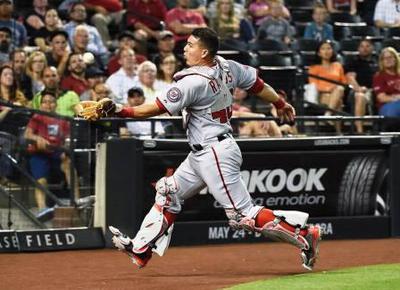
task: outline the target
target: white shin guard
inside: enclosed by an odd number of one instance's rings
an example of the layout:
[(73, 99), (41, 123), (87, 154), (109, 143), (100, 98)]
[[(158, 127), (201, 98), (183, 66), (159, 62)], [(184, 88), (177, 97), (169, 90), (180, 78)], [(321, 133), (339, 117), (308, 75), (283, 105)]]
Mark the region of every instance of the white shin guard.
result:
[(132, 241), (133, 245), (133, 252), (138, 253), (144, 253), (151, 246), (152, 251), (161, 256), (163, 255), (169, 246), (170, 241), (173, 229), (173, 224), (168, 227), (168, 222), (164, 215), (164, 210), (168, 209), (169, 212), (177, 213), (181, 210), (181, 206), (175, 195), (169, 193), (166, 197), (158, 192), (155, 199), (155, 203), (146, 216), (143, 221), (140, 229), (135, 237)]
[[(300, 230), (305, 228), (309, 215), (306, 213), (298, 211), (281, 211), (277, 210), (272, 212), (276, 218), (272, 221), (265, 224), (260, 230), (263, 235), (274, 240), (287, 242), (303, 250), (306, 250), (310, 247), (307, 241), (304, 237), (300, 235)], [(295, 228), (295, 231), (291, 231), (284, 228), (282, 225), (283, 222), (287, 223)]]

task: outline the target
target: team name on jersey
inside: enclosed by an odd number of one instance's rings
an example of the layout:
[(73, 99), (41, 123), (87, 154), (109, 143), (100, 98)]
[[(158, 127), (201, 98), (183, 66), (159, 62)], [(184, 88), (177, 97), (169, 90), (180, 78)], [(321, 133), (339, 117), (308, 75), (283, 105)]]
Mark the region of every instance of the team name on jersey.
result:
[[(210, 86), (213, 92), (213, 93), (217, 93), (220, 89), (220, 86), (218, 82), (214, 79), (209, 82), (209, 86)], [(233, 78), (230, 72), (227, 72), (225, 76), (225, 84), (229, 84), (233, 82)]]

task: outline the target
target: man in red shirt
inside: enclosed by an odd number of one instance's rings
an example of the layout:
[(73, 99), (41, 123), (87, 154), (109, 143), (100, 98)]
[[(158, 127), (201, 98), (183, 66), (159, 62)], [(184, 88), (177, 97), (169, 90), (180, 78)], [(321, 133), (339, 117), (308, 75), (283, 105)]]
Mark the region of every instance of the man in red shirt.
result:
[(68, 63), (68, 67), (69, 75), (62, 78), (61, 85), (62, 90), (71, 90), (75, 92), (80, 95), (84, 92), (89, 88), (87, 79), (85, 77), (86, 63), (85, 65), (82, 54), (78, 53), (71, 53)]
[(176, 51), (182, 53), (183, 48), (186, 43), (187, 38), (188, 38), (194, 29), (203, 27), (207, 26), (204, 19), (202, 14), (193, 10), (189, 9), (190, 0), (178, 0), (176, 7), (168, 11), (166, 15), (166, 23), (168, 28), (174, 33), (174, 37), (176, 42)]
[(123, 7), (121, 1), (117, 0), (84, 0), (83, 3), (87, 9), (95, 12), (91, 19), (91, 23), (96, 27), (102, 39), (103, 43), (107, 46), (111, 46), (111, 39), (108, 26), (112, 23), (119, 25), (122, 21), (124, 12)]
[[(43, 186), (47, 187), (49, 175), (60, 170), (64, 173), (68, 183), (70, 186), (70, 160), (63, 149), (65, 139), (70, 136), (70, 125), (68, 121), (54, 117), (38, 114), (34, 114), (27, 125), (25, 133), (25, 138), (31, 143), (28, 148), (28, 152), (31, 154), (29, 160), (30, 170), (33, 177)], [(50, 91), (43, 91), (40, 106), (40, 110), (54, 114), (57, 106), (55, 94)], [(35, 199), (39, 210), (46, 208), (46, 201), (45, 194), (39, 188), (35, 188)], [(76, 182), (75, 191), (77, 198), (79, 195), (78, 186)]]
[(167, 12), (167, 8), (162, 0), (129, 0), (127, 6), (127, 24), (129, 27), (133, 27), (136, 31), (140, 30), (147, 36), (147, 40), (152, 38), (157, 39), (159, 34), (163, 27), (163, 23)]

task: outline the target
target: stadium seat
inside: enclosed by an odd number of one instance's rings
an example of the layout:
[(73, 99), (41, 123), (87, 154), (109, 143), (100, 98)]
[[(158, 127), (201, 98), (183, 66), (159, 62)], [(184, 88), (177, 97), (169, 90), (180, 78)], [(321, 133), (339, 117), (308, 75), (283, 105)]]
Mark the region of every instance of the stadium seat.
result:
[(228, 38), (223, 40), (220, 43), (220, 50), (230, 50), (247, 51), (248, 49), (248, 44), (240, 40), (232, 38)]
[(307, 23), (313, 21), (312, 16), (312, 10), (300, 10), (294, 9), (296, 10), (291, 10), (291, 21), (294, 23)]
[(292, 47), (298, 51), (303, 51), (314, 52), (316, 51), (319, 44), (319, 41), (314, 39), (298, 38), (294, 41)]
[(270, 39), (260, 39), (253, 43), (249, 43), (249, 49), (256, 52), (259, 51), (289, 51), (289, 49), (287, 45), (279, 41), (274, 40)]
[(300, 22), (296, 22), (292, 25), (294, 25), (294, 28), (296, 32), (296, 36), (298, 37), (302, 37), (304, 36), (304, 32), (307, 25), (307, 23)]
[(336, 23), (334, 22), (345, 23), (362, 23), (362, 20), (360, 16), (358, 15), (353, 15), (343, 12), (345, 13), (331, 13), (329, 19), (332, 24)]
[(306, 10), (312, 10), (315, 2), (315, 0), (285, 0), (285, 6), (290, 10), (301, 10), (299, 9)]
[(386, 34), (386, 38), (395, 38), (400, 39), (400, 29), (397, 27), (393, 28), (391, 28), (387, 29), (386, 33), (384, 34)]
[(307, 67), (311, 65), (316, 64), (317, 58), (315, 51), (313, 52), (308, 52), (304, 51), (299, 53), (300, 57), (300, 66), (303, 67)]
[(384, 39), (386, 40), (382, 41), (382, 48), (388, 47), (390, 46), (394, 48), (399, 52), (400, 52), (400, 39)]
[(268, 51), (259, 51), (258, 54), (258, 65), (261, 66), (277, 66), (279, 67), (290, 66), (294, 65), (292, 57), (293, 53), (286, 53), (282, 54), (272, 53)]
[(250, 54), (246, 52), (235, 50), (219, 50), (217, 54), (223, 57), (223, 58), (233, 60), (246, 65), (254, 65), (253, 60), (253, 56)]
[(298, 76), (297, 72), (298, 72), (297, 68), (293, 66), (283, 67), (279, 67), (259, 66), (259, 74), (260, 78), (277, 90), (283, 90), (287, 95), (288, 100), (297, 107), (301, 100), (299, 100), (295, 94), (298, 82)]
[(361, 25), (363, 26), (349, 26), (348, 28), (350, 33), (350, 37), (360, 39), (360, 38), (379, 39), (383, 39), (378, 28), (374, 26), (367, 26)]
[(340, 41), (340, 49), (343, 54), (351, 53), (359, 51), (358, 50), (358, 48), (360, 41), (359, 39), (344, 39)]

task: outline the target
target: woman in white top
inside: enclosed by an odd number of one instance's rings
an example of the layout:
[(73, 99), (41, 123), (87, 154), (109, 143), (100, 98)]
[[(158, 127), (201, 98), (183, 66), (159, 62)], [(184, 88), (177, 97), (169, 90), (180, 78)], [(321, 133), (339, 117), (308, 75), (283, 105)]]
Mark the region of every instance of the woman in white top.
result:
[(173, 80), (173, 76), (178, 70), (178, 63), (176, 58), (173, 54), (169, 54), (169, 55), (163, 57), (160, 61), (159, 68), (157, 72), (156, 88), (161, 91), (167, 89), (172, 84)]

